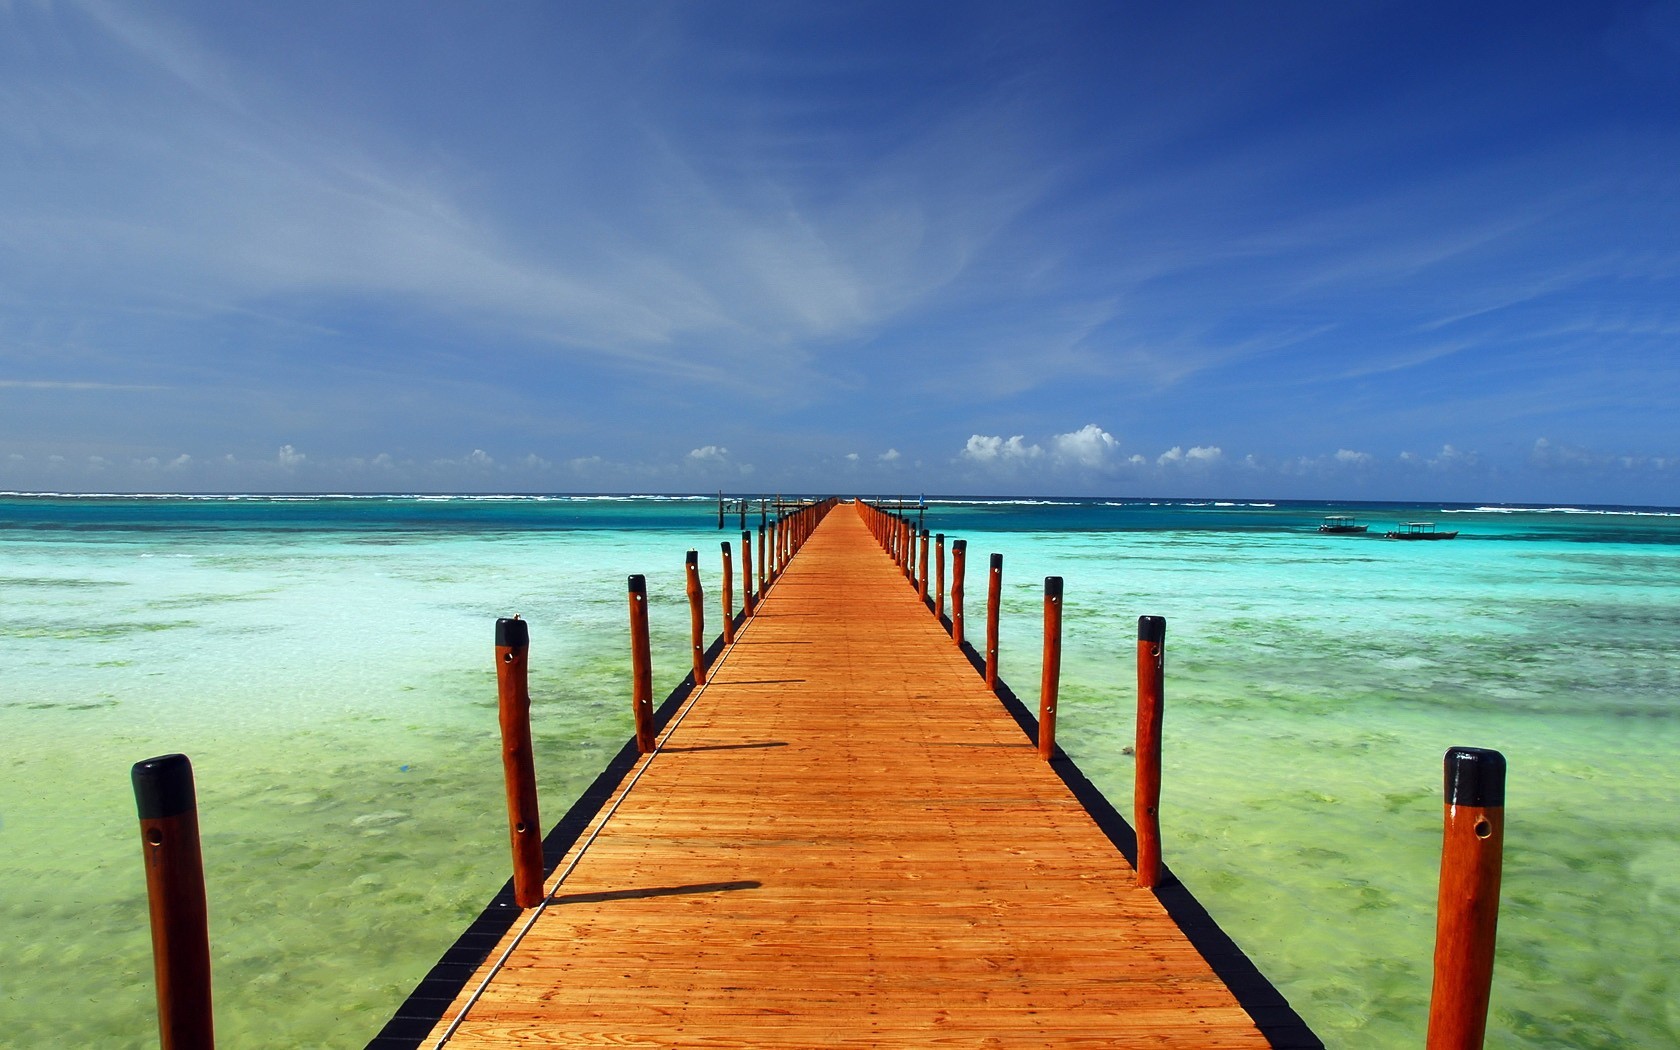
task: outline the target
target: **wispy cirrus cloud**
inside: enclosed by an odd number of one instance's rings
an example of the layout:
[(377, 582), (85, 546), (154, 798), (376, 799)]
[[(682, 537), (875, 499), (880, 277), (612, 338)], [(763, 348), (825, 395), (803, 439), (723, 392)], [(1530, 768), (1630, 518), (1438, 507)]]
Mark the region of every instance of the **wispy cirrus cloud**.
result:
[[(97, 75), (74, 60), (35, 70), (47, 109), (30, 117), (30, 139), (76, 159), (68, 181), (88, 194), (76, 208), (47, 207), (64, 190), (63, 174), (10, 179), (11, 205), (0, 205), (0, 232), (21, 251), (78, 272), (98, 252), (100, 281), (77, 285), (85, 304), (137, 309), (161, 302), (222, 312), (275, 304), (358, 301), (423, 314), (635, 371), (739, 388), (744, 396), (802, 396), (823, 383), (819, 344), (867, 335), (957, 281), (987, 242), (1040, 194), (1042, 178), (1006, 150), (973, 164), (977, 145), (1009, 138), (1015, 117), (985, 101), (904, 122), (892, 148), (833, 172), (795, 172), (774, 157), (799, 145), (772, 146), (764, 163), (748, 170), (716, 164), (719, 128), (685, 128), (676, 93), (696, 88), (644, 77), (588, 123), (562, 116), (582, 153), (607, 160), (604, 172), (564, 161), (545, 173), (553, 183), (543, 227), (561, 235), (547, 241), (531, 237), (495, 193), (498, 176), (451, 157), (441, 162), (331, 109), (330, 99), (277, 82), (247, 56), (224, 53), (163, 13), (91, 3), (15, 19), (75, 37), (81, 49), (116, 58)], [(674, 46), (656, 25), (650, 51)], [(741, 368), (751, 366), (757, 382), (739, 387)]]

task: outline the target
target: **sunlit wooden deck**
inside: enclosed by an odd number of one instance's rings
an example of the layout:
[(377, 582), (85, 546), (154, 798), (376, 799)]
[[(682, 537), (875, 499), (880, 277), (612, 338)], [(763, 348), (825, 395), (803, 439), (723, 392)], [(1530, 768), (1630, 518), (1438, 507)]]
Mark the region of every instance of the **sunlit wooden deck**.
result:
[(421, 1045), (456, 1048), (587, 1045), (722, 1046), (916, 1045), (1265, 1047), (1273, 1044), (1151, 891), (1139, 890), (1124, 856), (983, 682), (848, 505), (825, 518), (718, 663), (668, 725), (659, 750), (643, 760), (548, 879), (549, 903), (517, 921)]

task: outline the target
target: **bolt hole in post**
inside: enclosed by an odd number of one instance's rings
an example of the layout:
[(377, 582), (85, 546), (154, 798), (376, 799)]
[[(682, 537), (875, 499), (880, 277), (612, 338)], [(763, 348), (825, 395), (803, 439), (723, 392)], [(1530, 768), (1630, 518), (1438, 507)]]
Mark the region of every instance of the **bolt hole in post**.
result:
[(1494, 961), (1502, 865), (1506, 762), (1500, 751), (1455, 746), (1444, 757), (1444, 820), (1432, 993), (1426, 1047), (1430, 1050), (1479, 1050), (1484, 1043)]

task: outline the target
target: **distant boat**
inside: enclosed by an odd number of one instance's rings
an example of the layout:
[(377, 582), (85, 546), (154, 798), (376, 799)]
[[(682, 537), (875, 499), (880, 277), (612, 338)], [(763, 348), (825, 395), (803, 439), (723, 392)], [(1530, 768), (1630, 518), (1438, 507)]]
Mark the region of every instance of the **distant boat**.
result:
[(1434, 522), (1406, 522), (1396, 529), (1385, 533), (1386, 538), (1404, 540), (1448, 540), (1458, 537), (1458, 531), (1437, 532)]
[(1369, 526), (1357, 524), (1354, 518), (1350, 516), (1332, 515), (1325, 517), (1323, 521), (1318, 527), (1319, 533), (1344, 535), (1353, 534), (1365, 534)]

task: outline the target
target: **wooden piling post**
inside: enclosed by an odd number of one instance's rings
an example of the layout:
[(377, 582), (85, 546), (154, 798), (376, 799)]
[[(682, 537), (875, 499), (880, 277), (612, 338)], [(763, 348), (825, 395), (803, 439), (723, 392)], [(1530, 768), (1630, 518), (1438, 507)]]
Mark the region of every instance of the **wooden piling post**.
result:
[(629, 576), (629, 603), (632, 657), (632, 698), (637, 746), (641, 754), (651, 753), (657, 747), (653, 721), (651, 661), (647, 596), (645, 576), (638, 574)]
[(999, 630), (1003, 557), (1001, 553), (991, 553), (990, 561), (986, 626), (985, 681), (988, 689), (995, 691), (997, 686), (999, 657)]
[(733, 644), (735, 636), (735, 626), (733, 610), (733, 573), (731, 543), (724, 540), (721, 544), (722, 568), (721, 585), (720, 589), (723, 621), (723, 639), (725, 645)]
[(750, 531), (743, 530), (741, 534), (743, 585), (743, 614), (750, 619), (754, 615), (755, 607), (753, 584), (753, 556), (752, 537)]
[(705, 684), (706, 676), (703, 595), (699, 574), (697, 550), (690, 549), (685, 556), (685, 585), (689, 604), (691, 623), (691, 648), (694, 685)]
[(929, 556), (930, 535), (925, 529), (920, 532), (919, 539), (917, 583), (919, 598), (925, 605), (927, 601), (929, 582), (929, 568), (928, 564)]
[(721, 489), (718, 495), (718, 530), (724, 528), (724, 519), (725, 513), (724, 496)]
[(1038, 748), (1040, 756), (1046, 761), (1052, 760), (1055, 752), (1055, 728), (1062, 646), (1062, 618), (1063, 578), (1051, 575), (1044, 580), (1044, 612), (1043, 651), (1041, 667), (1041, 691), (1038, 727)]
[(935, 535), (935, 610), (936, 619), (943, 621), (945, 604), (945, 536), (942, 532)]
[(766, 521), (761, 521), (757, 535), (758, 544), (757, 549), (759, 596), (762, 597), (763, 592), (771, 582), (771, 577), (767, 569), (766, 530), (768, 526)]
[(952, 544), (952, 580), (950, 589), (952, 632), (953, 642), (960, 648), (964, 641), (964, 584), (966, 553), (966, 540), (954, 540)]
[(162, 1050), (210, 1050), (214, 1045), (207, 907), (194, 782), (190, 761), (184, 754), (170, 754), (135, 763), (130, 773), (137, 804), (148, 895), (160, 1037)]
[(1139, 618), (1136, 662), (1138, 687), (1135, 748), (1134, 805), (1134, 822), (1137, 835), (1137, 881), (1140, 888), (1153, 888), (1160, 883), (1162, 869), (1159, 813), (1162, 761), (1162, 729), (1164, 710), (1164, 647), (1166, 620), (1158, 616), (1143, 616)]
[(502, 757), (512, 856), (515, 903), (521, 909), (535, 907), (543, 899), (543, 870), (542, 837), (529, 716), (530, 700), (528, 690), (528, 624), (517, 617), (497, 619), (495, 633), (499, 720), (502, 744)]
[(764, 578), (764, 584), (773, 583), (781, 574), (781, 568), (779, 558), (780, 518), (769, 519), (766, 543), (769, 551), (767, 573)]
[(1484, 1043), (1493, 969), (1502, 867), (1506, 762), (1500, 751), (1456, 746), (1445, 753), (1444, 764), (1445, 809), (1433, 982), (1427, 1040), (1427, 1050), (1479, 1050)]

